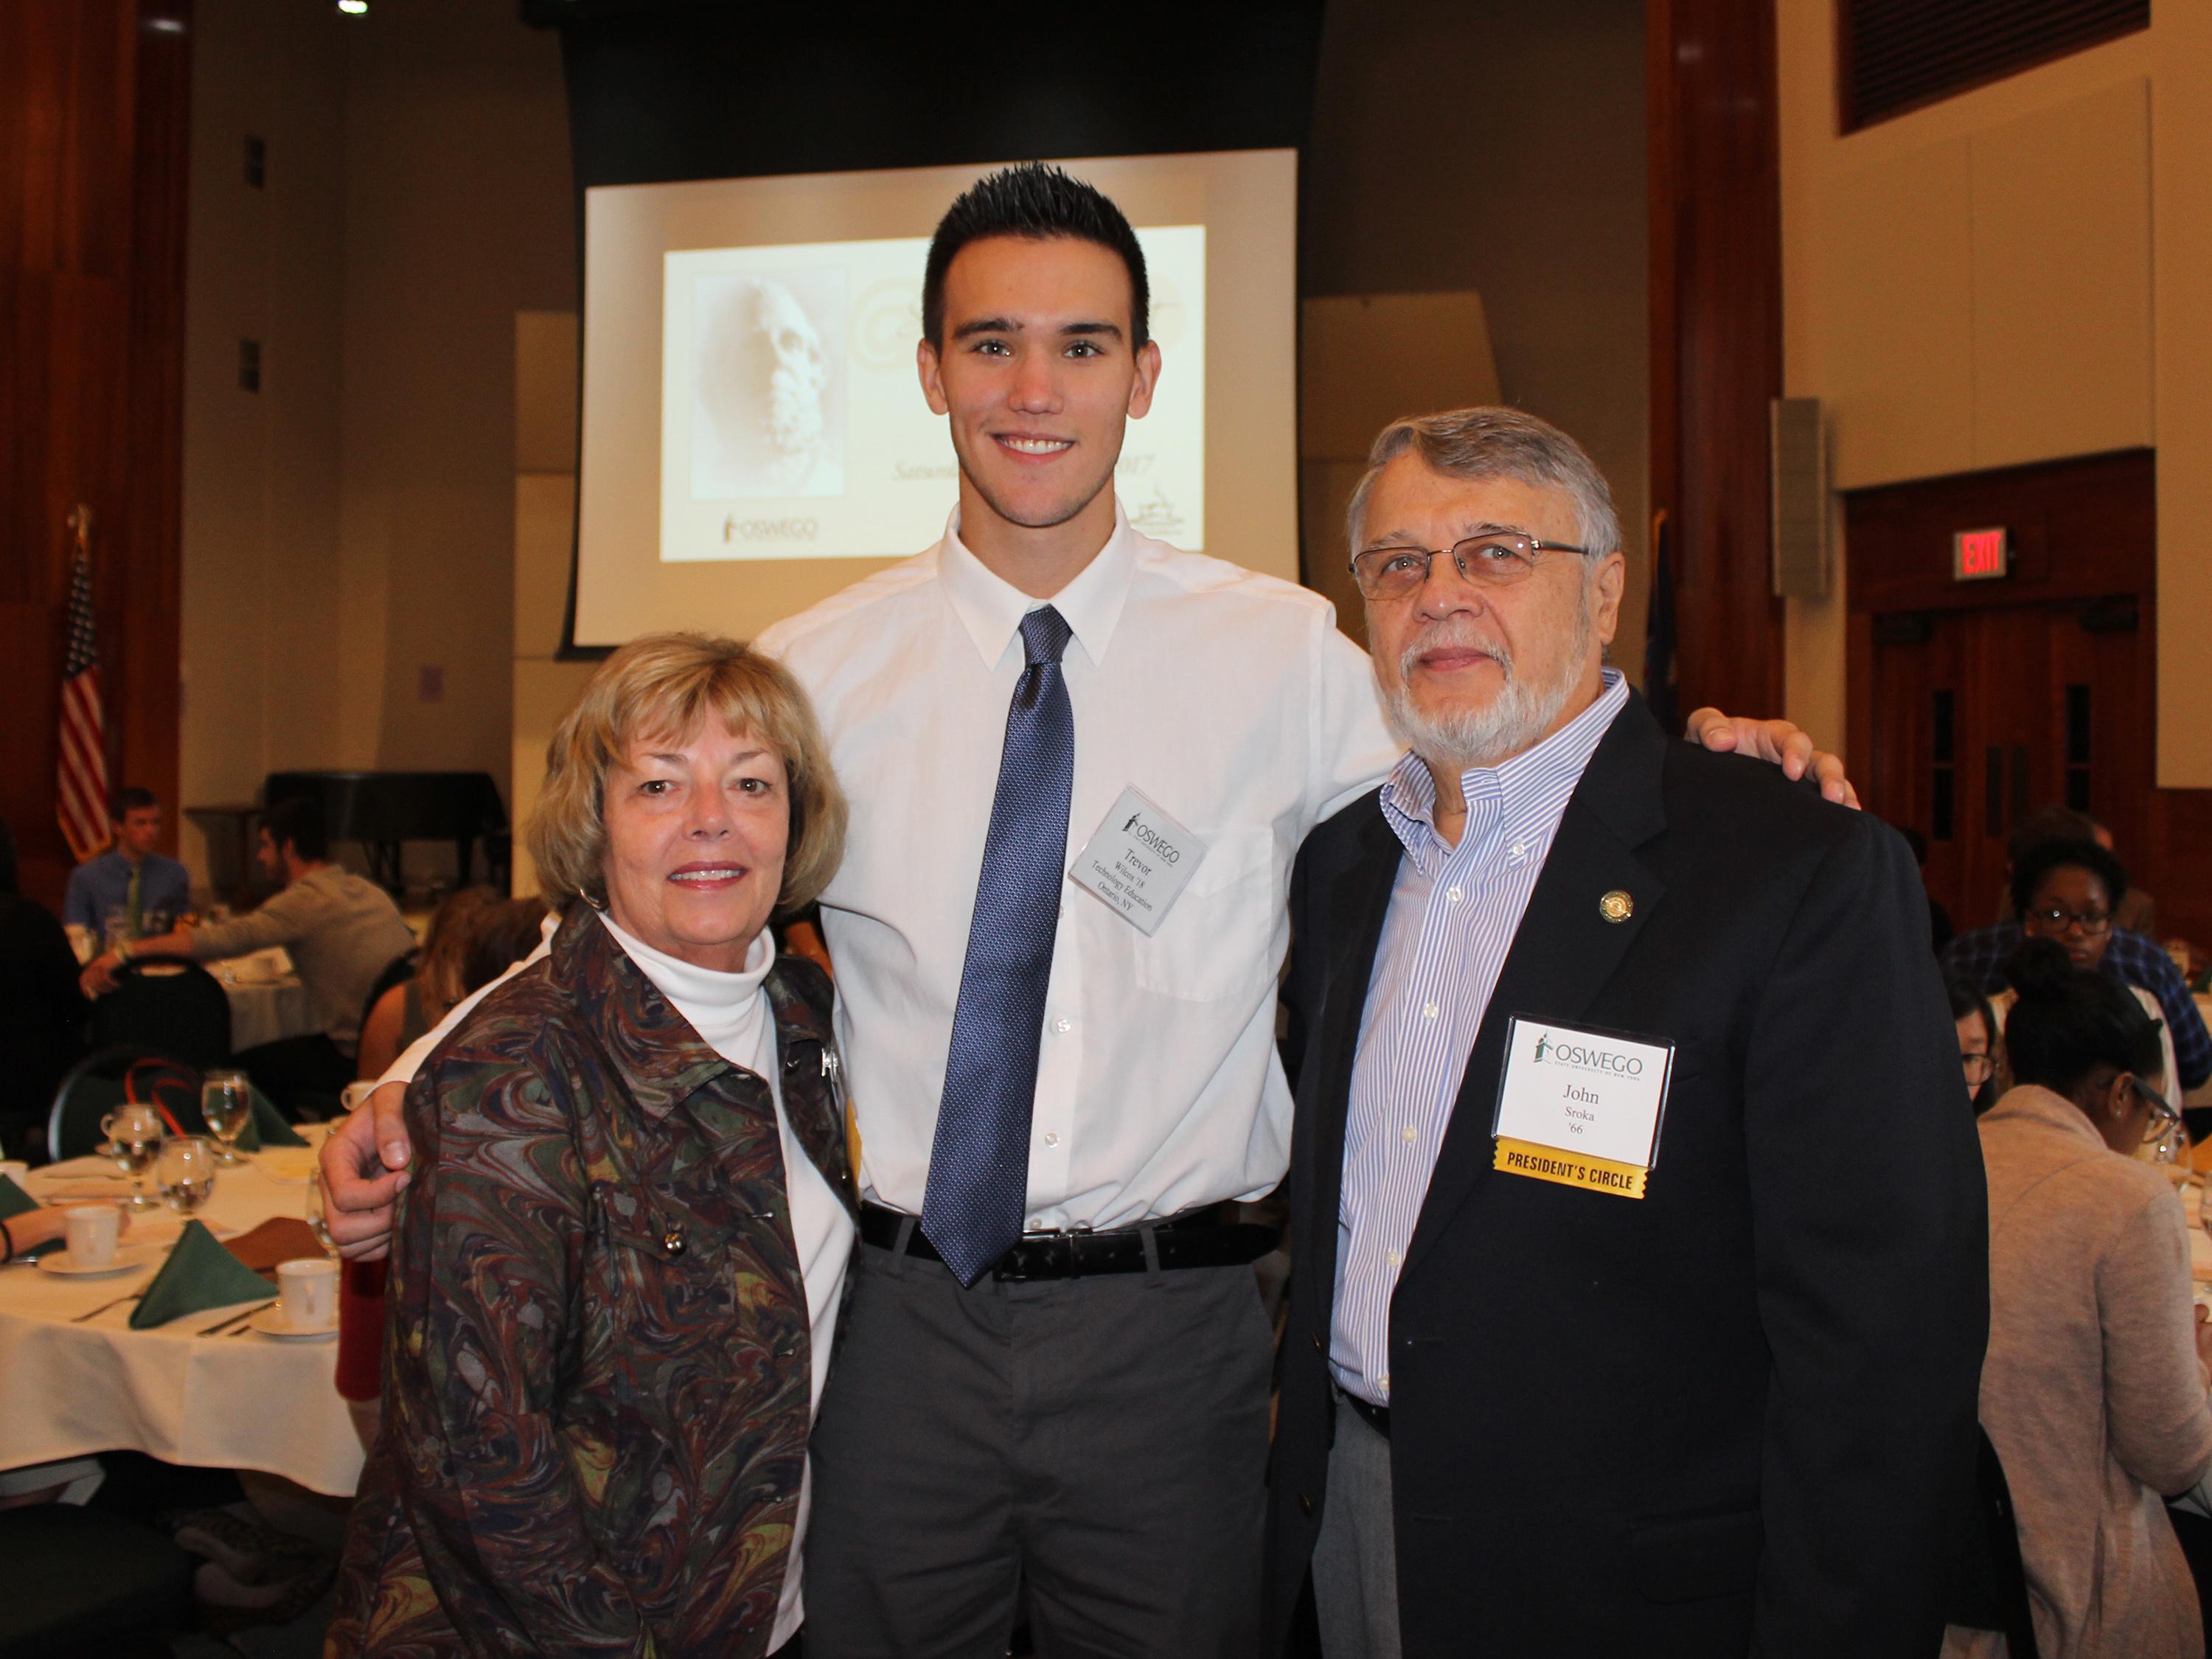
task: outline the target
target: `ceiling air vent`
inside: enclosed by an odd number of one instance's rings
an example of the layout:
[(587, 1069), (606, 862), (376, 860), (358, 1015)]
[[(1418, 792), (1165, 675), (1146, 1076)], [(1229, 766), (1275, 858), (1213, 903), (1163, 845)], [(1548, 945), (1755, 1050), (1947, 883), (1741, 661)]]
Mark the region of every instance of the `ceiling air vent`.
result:
[(1847, 132), (2149, 26), (2150, 0), (1837, 0), (1841, 125)]

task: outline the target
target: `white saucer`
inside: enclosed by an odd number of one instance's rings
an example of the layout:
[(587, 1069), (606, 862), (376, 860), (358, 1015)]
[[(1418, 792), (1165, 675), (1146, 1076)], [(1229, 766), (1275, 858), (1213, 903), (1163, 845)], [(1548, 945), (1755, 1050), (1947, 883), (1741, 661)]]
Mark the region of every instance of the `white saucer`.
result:
[(309, 1328), (295, 1327), (286, 1319), (281, 1304), (273, 1304), (252, 1316), (248, 1322), (252, 1328), (264, 1335), (289, 1340), (314, 1340), (335, 1336), (339, 1329), (335, 1313), (328, 1324)]
[(135, 1246), (119, 1246), (112, 1261), (99, 1267), (90, 1267), (76, 1263), (66, 1249), (38, 1257), (35, 1266), (42, 1272), (64, 1276), (91, 1278), (111, 1276), (145, 1267), (159, 1251), (152, 1244), (143, 1244)]

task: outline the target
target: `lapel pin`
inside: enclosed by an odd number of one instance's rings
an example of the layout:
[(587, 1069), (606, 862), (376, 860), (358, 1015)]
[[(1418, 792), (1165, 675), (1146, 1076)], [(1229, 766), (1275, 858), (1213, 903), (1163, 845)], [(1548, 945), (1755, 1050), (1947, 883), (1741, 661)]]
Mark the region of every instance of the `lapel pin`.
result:
[(1633, 903), (1631, 896), (1623, 890), (1613, 890), (1603, 895), (1599, 902), (1599, 912), (1605, 921), (1610, 923), (1619, 923), (1626, 921), (1632, 915)]

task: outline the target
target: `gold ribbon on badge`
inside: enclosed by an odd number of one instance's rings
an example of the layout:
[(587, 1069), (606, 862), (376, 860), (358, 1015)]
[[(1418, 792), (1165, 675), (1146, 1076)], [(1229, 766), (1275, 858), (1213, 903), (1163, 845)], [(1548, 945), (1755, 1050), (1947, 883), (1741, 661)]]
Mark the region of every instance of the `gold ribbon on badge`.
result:
[(1636, 1164), (1598, 1158), (1535, 1143), (1502, 1136), (1497, 1138), (1494, 1170), (1638, 1200), (1644, 1198), (1648, 1170)]

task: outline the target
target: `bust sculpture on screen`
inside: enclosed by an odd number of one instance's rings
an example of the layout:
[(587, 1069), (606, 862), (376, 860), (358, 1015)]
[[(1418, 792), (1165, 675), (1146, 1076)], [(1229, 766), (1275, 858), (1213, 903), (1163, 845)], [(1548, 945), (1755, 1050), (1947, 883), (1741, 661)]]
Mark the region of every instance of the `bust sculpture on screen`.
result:
[(842, 494), (843, 487), (842, 438), (830, 416), (834, 366), (822, 331), (790, 285), (769, 277), (741, 276), (702, 278), (696, 291), (699, 326), (693, 441), (693, 493), (696, 499), (762, 498)]

